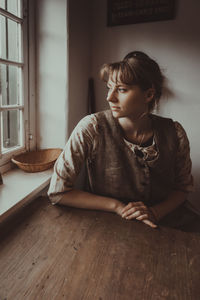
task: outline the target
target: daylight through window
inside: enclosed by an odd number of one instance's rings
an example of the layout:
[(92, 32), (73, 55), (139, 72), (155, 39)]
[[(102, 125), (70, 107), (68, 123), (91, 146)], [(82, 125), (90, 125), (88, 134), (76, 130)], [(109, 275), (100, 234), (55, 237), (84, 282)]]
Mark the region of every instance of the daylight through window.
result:
[(25, 74), (24, 69), (25, 65), (24, 58), (24, 29), (23, 6), (23, 0), (0, 0), (0, 133), (1, 131), (0, 140), (0, 154), (1, 156), (7, 153), (10, 153), (17, 150), (25, 148), (25, 117), (24, 113), (25, 101)]

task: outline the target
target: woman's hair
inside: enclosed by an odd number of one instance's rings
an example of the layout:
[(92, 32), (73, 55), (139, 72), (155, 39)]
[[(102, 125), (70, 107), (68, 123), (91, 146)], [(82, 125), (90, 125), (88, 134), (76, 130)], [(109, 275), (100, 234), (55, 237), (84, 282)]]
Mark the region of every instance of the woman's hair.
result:
[(154, 96), (151, 102), (149, 103), (148, 110), (152, 111), (158, 103), (162, 94), (162, 89), (163, 85), (164, 77), (157, 62), (152, 59), (144, 53), (139, 51), (134, 51), (129, 53), (124, 57), (123, 61), (103, 65), (100, 71), (100, 75), (101, 79), (107, 82), (110, 77), (115, 82), (121, 82), (128, 85), (137, 85), (144, 91), (150, 88), (154, 88), (155, 92)]

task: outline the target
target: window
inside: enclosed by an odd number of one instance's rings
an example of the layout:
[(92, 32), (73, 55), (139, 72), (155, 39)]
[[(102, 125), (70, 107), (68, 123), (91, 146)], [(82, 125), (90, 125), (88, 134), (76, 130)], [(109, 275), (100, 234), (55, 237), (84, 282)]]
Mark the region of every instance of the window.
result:
[(0, 166), (9, 161), (12, 155), (29, 149), (29, 145), (27, 136), (30, 134), (29, 129), (28, 110), (29, 112), (28, 103), (29, 90), (28, 83), (28, 46), (27, 5), (27, 1), (23, 0), (0, 0)]

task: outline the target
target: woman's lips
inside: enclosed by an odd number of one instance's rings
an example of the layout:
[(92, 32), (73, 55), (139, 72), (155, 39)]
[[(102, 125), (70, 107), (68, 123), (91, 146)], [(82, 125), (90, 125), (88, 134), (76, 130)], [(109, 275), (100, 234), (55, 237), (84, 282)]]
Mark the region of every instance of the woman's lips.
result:
[(112, 110), (119, 110), (120, 108), (116, 106), (112, 106), (111, 109)]

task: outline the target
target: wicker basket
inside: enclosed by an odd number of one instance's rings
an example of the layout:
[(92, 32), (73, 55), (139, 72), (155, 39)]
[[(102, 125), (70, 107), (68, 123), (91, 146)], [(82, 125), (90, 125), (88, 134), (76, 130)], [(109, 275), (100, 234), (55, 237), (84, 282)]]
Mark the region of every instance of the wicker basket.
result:
[(59, 148), (53, 148), (51, 149), (46, 149), (29, 152), (28, 152), (14, 156), (11, 160), (14, 163), (21, 169), (27, 172), (40, 172), (48, 169), (52, 167), (53, 167), (54, 164), (56, 160), (63, 150)]

